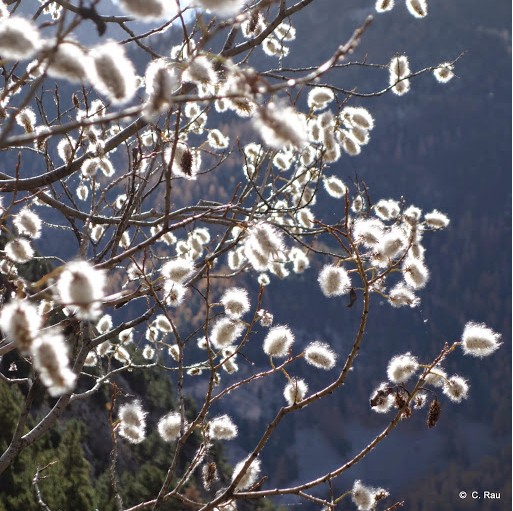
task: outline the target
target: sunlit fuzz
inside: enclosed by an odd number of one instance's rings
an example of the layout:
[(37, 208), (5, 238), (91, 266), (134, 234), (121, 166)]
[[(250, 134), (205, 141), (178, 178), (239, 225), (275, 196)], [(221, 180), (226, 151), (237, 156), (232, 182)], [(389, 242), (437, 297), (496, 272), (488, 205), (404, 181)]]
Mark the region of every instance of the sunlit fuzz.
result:
[(448, 378), (447, 373), (440, 367), (436, 366), (425, 376), (425, 383), (431, 385), (435, 387), (444, 387), (445, 383)]
[(97, 172), (100, 165), (100, 158), (88, 158), (83, 161), (81, 168), (81, 174), (84, 179), (89, 179), (95, 176)]
[(25, 133), (33, 133), (35, 128), (36, 116), (34, 112), (29, 106), (20, 110), (16, 116), (16, 120), (17, 124), (24, 128)]
[(146, 104), (143, 113), (145, 118), (150, 121), (167, 108), (173, 97), (174, 93), (180, 85), (180, 79), (176, 70), (167, 59), (157, 59), (150, 63), (146, 70), (145, 79), (146, 92), (148, 96)]
[(307, 139), (307, 130), (305, 118), (294, 110), (294, 108), (272, 102), (267, 105), (260, 107), (257, 112), (254, 123), (264, 142), (269, 146), (277, 149), (281, 149), (285, 146), (289, 144), (297, 148), (301, 148), (306, 145)]
[(330, 88), (324, 87), (316, 87), (311, 89), (308, 95), (308, 104), (309, 108), (315, 111), (324, 109), (333, 101), (335, 97), (333, 92)]
[(459, 403), (468, 397), (469, 387), (468, 383), (466, 379), (458, 375), (454, 375), (444, 381), (443, 392), (450, 400), (454, 402)]
[(400, 207), (398, 202), (391, 199), (382, 199), (374, 205), (374, 209), (376, 216), (383, 220), (391, 220), (397, 218), (400, 212)]
[(403, 55), (392, 57), (389, 67), (389, 83), (392, 87), (392, 91), (398, 95), (401, 95), (409, 91), (409, 80), (405, 79), (410, 73), (409, 62), (407, 57)]
[(72, 160), (74, 156), (76, 145), (76, 141), (70, 137), (65, 138), (61, 139), (57, 146), (57, 150), (59, 157), (65, 162), (63, 163), (69, 164)]
[(233, 374), (239, 370), (239, 368), (233, 357), (231, 358), (222, 359), (221, 362), (223, 370), (228, 374)]
[(246, 290), (242, 288), (231, 288), (226, 290), (220, 301), (224, 308), (226, 314), (233, 319), (240, 319), (250, 308), (250, 304), (248, 294)]
[(303, 207), (297, 213), (296, 217), (299, 225), (307, 229), (312, 229), (315, 225), (315, 218), (312, 212), (309, 208)]
[(87, 367), (94, 367), (96, 366), (98, 362), (98, 358), (97, 353), (93, 350), (88, 353), (86, 358), (84, 362), (84, 366)]
[(36, 239), (40, 237), (42, 223), (40, 217), (35, 213), (26, 207), (20, 210), (18, 214), (13, 217), (13, 223), (19, 235), (23, 235), (33, 239)]
[(202, 55), (198, 56), (195, 56), (188, 64), (182, 75), (183, 81), (198, 84), (214, 84), (219, 81), (212, 62), (206, 55)]
[(164, 302), (168, 305), (172, 307), (176, 307), (180, 305), (184, 300), (187, 289), (184, 285), (178, 283), (171, 280), (166, 280), (163, 287), (163, 296)]
[(273, 33), (276, 37), (282, 41), (290, 42), (296, 39), (296, 30), (294, 27), (287, 23), (282, 22), (274, 31)]
[(114, 350), (113, 351), (113, 355), (114, 359), (120, 362), (124, 365), (129, 365), (131, 362), (131, 358), (129, 353), (127, 349), (121, 346), (116, 346)]
[(145, 345), (142, 351), (142, 357), (146, 360), (151, 360), (154, 358), (155, 354), (155, 349), (153, 348), (149, 345)]
[(392, 259), (403, 254), (407, 247), (408, 243), (407, 237), (404, 231), (398, 227), (393, 227), (390, 231), (383, 236), (377, 249), (378, 252), (388, 259)]
[(450, 81), (454, 76), (454, 71), (453, 73), (454, 66), (449, 63), (441, 63), (433, 72), (433, 73), (437, 81), (441, 83), (446, 83)]
[(284, 389), (283, 394), (286, 401), (289, 406), (291, 406), (296, 403), (304, 399), (308, 391), (308, 386), (304, 380), (294, 377), (287, 384)]
[(99, 241), (102, 237), (105, 231), (105, 226), (100, 224), (96, 224), (92, 226), (91, 225), (90, 231), (91, 241), (92, 239), (93, 243), (98, 243)]
[(288, 257), (292, 260), (293, 264), (293, 271), (298, 274), (303, 273), (310, 266), (310, 262), (306, 253), (302, 250), (294, 246), (289, 252)]
[(119, 434), (130, 442), (136, 444), (142, 442), (145, 437), (146, 418), (147, 412), (144, 411), (139, 400), (136, 401), (122, 405), (119, 409), (118, 415), (120, 420)]
[(156, 317), (155, 322), (155, 327), (162, 332), (167, 333), (172, 331), (172, 326), (169, 320), (164, 314), (161, 314)]
[(267, 257), (282, 251), (284, 249), (283, 234), (270, 224), (265, 222), (261, 222), (250, 228), (248, 238), (245, 244), (250, 244), (255, 249), (263, 255)]
[(162, 267), (161, 271), (161, 275), (167, 280), (182, 284), (194, 274), (195, 269), (194, 262), (183, 258), (177, 258), (169, 261), (165, 263)]
[(30, 349), (33, 357), (33, 363), (34, 367), (38, 372), (44, 385), (48, 388), (49, 394), (53, 397), (57, 397), (63, 394), (71, 391), (74, 387), (76, 379), (76, 375), (69, 367), (69, 361), (67, 353), (67, 349), (63, 335), (54, 328), (52, 328), (39, 335), (35, 340)]
[(410, 225), (414, 225), (417, 224), (420, 220), (422, 213), (421, 209), (417, 207), (412, 205), (413, 206), (410, 206), (404, 211), (403, 216), (404, 214), (404, 218)]
[(27, 354), (41, 326), (42, 322), (41, 316), (38, 312), (37, 307), (28, 302), (17, 299), (13, 299), (8, 303), (4, 305), (0, 311), (0, 328), (9, 341), (14, 341), (21, 354)]
[(224, 135), (219, 129), (213, 129), (208, 132), (207, 140), (211, 148), (216, 149), (224, 149), (228, 147), (229, 143), (229, 138)]
[(111, 353), (112, 349), (112, 343), (109, 341), (105, 341), (103, 342), (97, 346), (96, 351), (98, 355), (98, 356), (103, 357)]
[(359, 214), (360, 214), (364, 211), (365, 207), (365, 202), (362, 196), (363, 195), (358, 194), (353, 200), (351, 205), (351, 209), (354, 213)]
[(397, 55), (393, 57), (388, 66), (390, 82), (390, 85), (394, 85), (397, 81), (409, 75), (410, 73), (410, 64), (406, 55)]
[(390, 361), (387, 368), (387, 376), (392, 383), (404, 383), (414, 375), (419, 368), (419, 364), (416, 358), (410, 352), (403, 354), (394, 356)]
[(163, 0), (119, 0), (119, 3), (124, 11), (141, 21), (162, 21), (170, 18), (176, 15), (178, 11), (176, 2)]
[[(254, 459), (244, 473), (235, 487), (235, 491), (245, 490), (252, 486), (257, 480), (259, 476), (260, 472), (260, 460)], [(248, 460), (248, 457), (237, 464), (234, 468), (232, 478), (232, 483), (241, 474), (244, 467)]]
[[(170, 412), (162, 417), (159, 421), (157, 426), (158, 432), (162, 439), (167, 442), (170, 442), (177, 439), (180, 434), (181, 429), (182, 425), (182, 421), (181, 416), (179, 412)], [(186, 421), (183, 426), (186, 427)]]
[[(201, 155), (198, 150), (189, 148), (186, 144), (180, 142), (173, 148), (172, 146), (167, 148), (164, 153), (164, 157), (166, 164), (171, 166), (173, 175), (190, 180), (196, 180), (201, 164)], [(173, 161), (170, 160), (173, 155)]]
[(273, 57), (277, 57), (281, 58), (286, 57), (289, 53), (289, 48), (286, 46), (284, 46), (282, 41), (278, 39), (273, 36), (269, 36), (262, 42), (261, 46), (266, 55)]
[(86, 81), (90, 75), (92, 67), (92, 63), (90, 58), (81, 47), (78, 42), (70, 40), (61, 41), (55, 48), (56, 41), (46, 46), (45, 53), (46, 72), (50, 76), (56, 78), (63, 78), (73, 83), (78, 82)]
[(425, 226), (432, 229), (442, 229), (448, 226), (450, 222), (449, 218), (444, 214), (435, 209), (431, 212), (424, 215)]
[(279, 325), (270, 329), (264, 340), (263, 347), (264, 352), (271, 357), (282, 358), (287, 357), (289, 353), (289, 350), (294, 342), (294, 336), (291, 330), (287, 326)]
[(358, 156), (361, 152), (361, 147), (357, 140), (349, 131), (344, 130), (337, 133), (341, 146), (344, 151), (351, 156)]
[(13, 262), (19, 264), (27, 263), (29, 261), (34, 257), (34, 251), (30, 244), (29, 240), (22, 238), (17, 238), (8, 242), (5, 246), (5, 253), (8, 258)]
[(424, 288), (427, 283), (429, 279), (429, 270), (425, 265), (423, 261), (416, 259), (412, 257), (408, 257), (404, 262), (402, 266), (403, 277), (407, 285), (415, 289), (420, 289)]
[(371, 395), (370, 403), (372, 410), (378, 413), (387, 413), (393, 407), (395, 403), (395, 399), (388, 382), (384, 382), (379, 385), (374, 391)]
[(372, 130), (374, 127), (374, 120), (372, 116), (368, 110), (362, 107), (345, 107), (339, 115), (344, 122), (345, 126), (357, 127), (366, 130)]
[(328, 344), (318, 341), (314, 341), (308, 345), (304, 352), (304, 357), (306, 362), (314, 367), (326, 370), (329, 370), (335, 367), (337, 356)]
[(106, 314), (100, 318), (96, 325), (96, 330), (97, 328), (98, 333), (102, 334), (106, 333), (112, 329), (113, 325), (112, 317), (110, 315)]
[(30, 58), (39, 48), (40, 38), (38, 30), (34, 24), (23, 17), (17, 16), (11, 16), (7, 18), (0, 17), (0, 53), (5, 60), (18, 60)]
[(406, 0), (406, 4), (407, 8), (411, 15), (417, 18), (424, 18), (427, 14), (427, 4), (426, 0)]
[(369, 511), (373, 509), (376, 504), (375, 494), (376, 492), (374, 488), (368, 487), (362, 484), (361, 480), (356, 480), (353, 485), (352, 492), (352, 499), (354, 503), (357, 507), (359, 511)]
[(241, 26), (242, 35), (246, 38), (252, 38), (260, 35), (265, 28), (265, 20), (260, 11), (254, 10), (251, 14), (249, 18), (244, 21)]
[(497, 350), (501, 344), (501, 336), (485, 325), (486, 324), (472, 322), (468, 322), (465, 326), (462, 336), (462, 346), (464, 353), (470, 355), (478, 357), (488, 356)]
[(232, 16), (238, 13), (242, 8), (244, 6), (245, 0), (194, 0), (194, 4), (199, 6), (215, 14), (222, 16)]
[(259, 321), (261, 325), (265, 327), (269, 327), (272, 326), (274, 317), (273, 316), (270, 312), (264, 309), (259, 309), (257, 312), (257, 316), (259, 317)]
[(225, 415), (213, 419), (208, 425), (209, 429), (209, 435), (210, 439), (221, 440), (230, 440), (237, 437), (238, 433), (238, 429), (229, 416)]
[(86, 261), (77, 261), (66, 264), (63, 269), (56, 283), (57, 299), (61, 304), (70, 305), (77, 307), (77, 316), (81, 319), (95, 319), (99, 313), (99, 302), (103, 299), (106, 280), (105, 272), (94, 268), (91, 264)]
[(413, 291), (402, 283), (400, 283), (390, 290), (389, 295), (389, 303), (394, 307), (401, 307), (403, 306), (416, 307), (420, 302), (419, 298), (415, 295)]
[(348, 273), (344, 268), (332, 265), (325, 265), (319, 274), (318, 281), (322, 291), (325, 296), (328, 297), (342, 296), (348, 292), (351, 286), (351, 281)]
[(90, 53), (94, 66), (95, 72), (93, 85), (98, 91), (108, 97), (110, 101), (115, 104), (123, 103), (131, 100), (136, 91), (136, 74), (135, 69), (132, 63), (127, 57), (123, 46), (114, 42), (107, 42), (93, 49)]
[(244, 329), (244, 324), (237, 321), (233, 321), (229, 318), (224, 317), (217, 320), (213, 326), (209, 339), (214, 348), (219, 349), (233, 344), (241, 335)]
[(368, 248), (376, 247), (380, 242), (384, 235), (384, 226), (382, 222), (377, 219), (367, 218), (358, 218), (354, 221), (353, 228), (353, 239), (355, 243), (362, 244)]
[(394, 0), (377, 0), (375, 6), (376, 12), (381, 13), (386, 12), (392, 10), (394, 6)]

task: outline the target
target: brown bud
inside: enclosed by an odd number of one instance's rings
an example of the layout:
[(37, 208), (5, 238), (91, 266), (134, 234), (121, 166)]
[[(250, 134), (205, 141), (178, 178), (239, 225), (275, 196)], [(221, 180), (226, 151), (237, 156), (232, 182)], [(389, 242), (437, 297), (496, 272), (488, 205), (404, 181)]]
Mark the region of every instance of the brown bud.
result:
[(437, 423), (439, 419), (441, 410), (440, 404), (438, 400), (434, 399), (431, 403), (430, 405), (427, 422), (428, 427), (430, 428), (434, 427)]

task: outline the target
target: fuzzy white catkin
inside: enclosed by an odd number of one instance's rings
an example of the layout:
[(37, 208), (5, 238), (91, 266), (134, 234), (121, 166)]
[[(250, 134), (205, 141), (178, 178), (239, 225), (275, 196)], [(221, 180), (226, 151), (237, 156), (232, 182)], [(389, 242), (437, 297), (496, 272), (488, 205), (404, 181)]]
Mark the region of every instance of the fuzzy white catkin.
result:
[(334, 94), (332, 90), (328, 88), (324, 87), (315, 87), (309, 92), (308, 97), (308, 105), (310, 109), (317, 110), (321, 110), (327, 107), (334, 99)]
[(345, 184), (338, 178), (334, 176), (330, 176), (323, 179), (323, 183), (324, 187), (329, 195), (334, 198), (339, 199), (345, 196), (347, 192), (347, 188)]
[[(260, 473), (260, 460), (254, 459), (249, 466), (235, 487), (235, 491), (244, 490), (252, 486), (256, 482), (258, 477)], [(232, 482), (236, 479), (242, 471), (248, 459), (248, 457), (237, 464), (234, 468), (232, 478)]]
[(294, 336), (291, 330), (287, 326), (279, 325), (270, 329), (263, 343), (263, 350), (267, 355), (278, 358), (282, 358), (287, 356), (290, 348), (294, 342)]
[(431, 212), (424, 215), (425, 225), (430, 228), (435, 229), (442, 229), (448, 226), (450, 222), (449, 218), (444, 214), (435, 209)]
[(417, 18), (423, 18), (428, 14), (428, 9), (426, 0), (406, 0), (406, 4), (407, 8), (411, 15)]
[(337, 356), (328, 344), (318, 341), (314, 341), (313, 343), (309, 344), (305, 350), (304, 355), (305, 361), (309, 364), (317, 368), (328, 370), (332, 369), (335, 367)]
[(415, 296), (412, 290), (403, 284), (400, 283), (390, 290), (389, 295), (389, 303), (394, 307), (401, 307), (403, 306), (416, 307), (420, 302), (419, 298)]
[(403, 276), (405, 281), (407, 285), (416, 290), (421, 289), (425, 287), (429, 278), (429, 270), (422, 261), (411, 257), (408, 257), (404, 262), (402, 266)]
[(0, 53), (5, 60), (18, 60), (30, 58), (39, 48), (40, 38), (38, 30), (33, 23), (20, 16), (11, 16), (7, 18), (0, 18)]
[(325, 296), (330, 297), (341, 296), (348, 292), (351, 286), (350, 278), (347, 272), (344, 268), (331, 265), (325, 265), (319, 274), (318, 281), (322, 291)]
[(4, 305), (0, 311), (0, 328), (9, 340), (14, 341), (19, 351), (23, 354), (27, 354), (42, 324), (42, 319), (36, 306), (25, 300), (14, 299)]
[(377, 0), (375, 6), (376, 12), (381, 13), (386, 12), (392, 10), (394, 6), (394, 0)]
[(76, 376), (69, 367), (69, 361), (67, 353), (67, 347), (63, 335), (55, 329), (50, 329), (36, 339), (31, 347), (34, 367), (39, 373), (43, 384), (48, 388), (49, 394), (53, 397), (57, 397), (72, 390), (75, 386)]
[(447, 373), (440, 367), (436, 366), (430, 371), (425, 378), (425, 383), (431, 385), (435, 387), (444, 387), (445, 382), (448, 378)]
[(497, 350), (501, 344), (501, 336), (482, 323), (468, 322), (465, 326), (462, 336), (461, 346), (465, 354), (471, 355), (477, 357), (488, 356)]
[(238, 13), (242, 8), (246, 0), (194, 0), (195, 4), (216, 14), (222, 16), (232, 16)]
[(40, 217), (34, 212), (27, 208), (23, 208), (18, 214), (13, 217), (13, 223), (19, 235), (23, 235), (33, 239), (36, 239), (40, 237), (42, 223)]
[(178, 11), (176, 2), (163, 0), (119, 0), (120, 5), (124, 11), (142, 21), (159, 21), (171, 18), (176, 15)]
[(77, 316), (82, 319), (94, 319), (99, 313), (99, 302), (103, 299), (106, 280), (104, 271), (95, 269), (91, 264), (86, 261), (77, 261), (66, 264), (61, 273), (56, 285), (57, 293), (57, 300), (64, 304), (78, 307)]
[(403, 354), (394, 356), (390, 361), (388, 365), (387, 372), (388, 379), (393, 383), (404, 383), (414, 375), (419, 368), (419, 364), (416, 358), (410, 352)]
[(434, 76), (439, 83), (446, 83), (450, 81), (454, 76), (454, 71), (453, 73), (454, 66), (449, 63), (441, 63), (433, 72)]
[(230, 440), (237, 437), (238, 429), (229, 416), (225, 415), (213, 419), (209, 424), (209, 436), (211, 439), (222, 440)]
[(108, 97), (114, 104), (118, 104), (126, 102), (132, 99), (136, 91), (136, 73), (132, 62), (128, 59), (122, 46), (114, 42), (107, 42), (93, 49), (90, 53), (94, 66), (95, 72), (93, 86), (101, 93)]
[(291, 406), (297, 402), (302, 401), (305, 397), (308, 391), (308, 386), (304, 380), (293, 377), (287, 384), (284, 389), (283, 394), (286, 401), (289, 406)]
[(255, 125), (265, 143), (269, 146), (277, 149), (281, 149), (288, 144), (298, 148), (305, 146), (307, 141), (307, 128), (305, 119), (292, 108), (284, 106), (272, 102), (259, 110), (255, 120)]
[(100, 334), (104, 334), (108, 332), (108, 331), (112, 329), (113, 325), (112, 317), (110, 315), (106, 314), (100, 318), (96, 325), (96, 329)]
[(22, 264), (27, 262), (31, 260), (34, 256), (34, 251), (31, 246), (29, 241), (23, 238), (17, 238), (8, 242), (5, 246), (5, 254), (12, 262)]
[(185, 282), (194, 272), (194, 262), (183, 258), (178, 258), (169, 261), (162, 266), (161, 272), (162, 276), (167, 280), (181, 284)]
[(76, 41), (67, 40), (59, 43), (56, 49), (52, 44), (47, 44), (46, 52), (48, 53), (46, 71), (49, 76), (56, 78), (63, 78), (73, 83), (86, 81), (90, 75), (91, 71), (91, 59), (84, 51)]
[(379, 385), (374, 391), (371, 396), (372, 410), (378, 413), (386, 413), (394, 406), (395, 400), (393, 393), (387, 391), (389, 384), (388, 382), (384, 382)]
[(226, 314), (233, 319), (239, 319), (250, 310), (250, 304), (248, 294), (246, 290), (242, 288), (231, 288), (226, 290), (220, 301), (224, 308)]
[(118, 414), (119, 418), (122, 423), (144, 429), (146, 424), (145, 417), (146, 419), (147, 412), (144, 411), (141, 404), (139, 400), (132, 401), (134, 402), (124, 404), (120, 406)]
[(458, 375), (454, 375), (449, 378), (444, 382), (443, 389), (443, 393), (448, 396), (450, 400), (456, 403), (460, 403), (460, 402), (468, 397), (469, 386), (466, 379)]
[(233, 321), (229, 318), (219, 318), (213, 326), (210, 337), (210, 341), (215, 348), (218, 349), (231, 345), (240, 337), (244, 329), (243, 323)]
[[(180, 413), (176, 412), (170, 412), (161, 418), (158, 423), (157, 427), (159, 434), (164, 441), (169, 442), (175, 440), (180, 434), (182, 422)], [(184, 427), (187, 426), (185, 422)]]
[(376, 503), (374, 498), (375, 494), (375, 489), (366, 486), (359, 480), (355, 480), (352, 490), (352, 499), (354, 503), (357, 507), (359, 511), (369, 511), (374, 508)]

